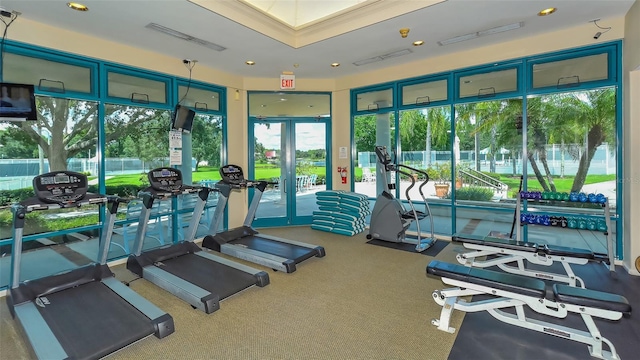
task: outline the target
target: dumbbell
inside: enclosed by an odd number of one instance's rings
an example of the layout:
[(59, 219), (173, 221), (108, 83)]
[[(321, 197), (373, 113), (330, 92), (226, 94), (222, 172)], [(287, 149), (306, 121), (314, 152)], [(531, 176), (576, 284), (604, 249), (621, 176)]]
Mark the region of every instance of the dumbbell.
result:
[(573, 202), (577, 202), (578, 200), (578, 193), (574, 192), (573, 192), (569, 194), (569, 201)]

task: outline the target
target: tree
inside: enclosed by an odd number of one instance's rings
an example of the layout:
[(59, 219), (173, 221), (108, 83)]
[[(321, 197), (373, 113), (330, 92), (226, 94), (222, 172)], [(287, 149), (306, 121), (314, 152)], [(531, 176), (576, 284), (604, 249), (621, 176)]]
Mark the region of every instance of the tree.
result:
[(7, 129), (0, 131), (0, 158), (18, 159), (22, 158), (27, 159), (37, 158), (38, 156), (37, 145), (26, 133), (16, 126), (9, 126)]
[(561, 106), (575, 109), (576, 116), (574, 125), (572, 127), (573, 132), (580, 134), (580, 147), (585, 149), (579, 155), (572, 151), (573, 156), (579, 160), (579, 166), (572, 185), (571, 191), (576, 192), (580, 191), (585, 183), (589, 168), (598, 147), (606, 142), (615, 143), (616, 105), (616, 93), (614, 88), (592, 90), (585, 93), (572, 93), (561, 102)]
[(266, 163), (266, 149), (263, 144), (259, 142), (257, 137), (254, 137), (254, 158), (256, 163)]
[(219, 167), (220, 163), (221, 128), (221, 119), (219, 116), (197, 115), (194, 120), (191, 133), (192, 139), (192, 155), (196, 160), (196, 171), (198, 171), (198, 167), (201, 161), (207, 160), (210, 166)]
[[(50, 171), (67, 170), (67, 159), (87, 151), (96, 149), (98, 137), (98, 127), (97, 104), (89, 101), (38, 96), (36, 100), (38, 117), (36, 122), (13, 123), (6, 131), (26, 149), (33, 149), (36, 144), (40, 146), (49, 164)], [(162, 127), (162, 138), (168, 143), (168, 111), (114, 105), (105, 107), (105, 129), (107, 148), (107, 154), (117, 153), (119, 155), (127, 153), (143, 159), (157, 156), (157, 151), (162, 145), (163, 141), (158, 141), (160, 132), (154, 129)], [(168, 145), (163, 150), (166, 157)], [(127, 143), (129, 147), (128, 151), (124, 148)], [(164, 121), (157, 121), (162, 117)]]
[(359, 116), (354, 119), (354, 134), (353, 134), (356, 147), (358, 152), (364, 152), (366, 151), (371, 152), (375, 151), (376, 141), (376, 115), (362, 115), (364, 116)]

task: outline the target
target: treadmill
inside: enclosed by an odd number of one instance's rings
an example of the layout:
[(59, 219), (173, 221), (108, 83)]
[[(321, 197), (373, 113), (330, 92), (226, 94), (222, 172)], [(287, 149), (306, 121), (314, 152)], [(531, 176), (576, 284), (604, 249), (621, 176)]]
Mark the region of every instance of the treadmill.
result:
[[(10, 312), (22, 329), (33, 354), (37, 359), (91, 359), (100, 358), (151, 335), (162, 338), (174, 332), (173, 318), (117, 280), (106, 264), (116, 212), (121, 199), (87, 192), (87, 177), (79, 172), (59, 171), (36, 176), (33, 180), (35, 196), (12, 206), (13, 218), (13, 244), (11, 256), (10, 288), (7, 301)], [(98, 262), (57, 274), (37, 279), (20, 282), (21, 259), (25, 218), (27, 214), (34, 211), (81, 207), (89, 205), (98, 205), (107, 209), (100, 236)]]
[[(244, 178), (242, 167), (235, 165), (226, 165), (220, 168), (222, 180), (215, 184), (220, 193), (217, 207), (209, 229), (209, 235), (204, 237), (202, 246), (238, 258), (288, 273), (294, 272), (298, 263), (313, 257), (325, 257), (325, 251), (323, 247), (315, 245), (262, 234), (251, 227), (255, 214), (263, 193), (268, 183), (263, 181), (248, 180)], [(232, 189), (246, 189), (254, 188), (255, 192), (243, 225), (239, 227), (222, 232), (217, 232), (223, 217), (223, 213)]]
[[(130, 271), (160, 287), (188, 303), (193, 307), (209, 314), (219, 309), (221, 300), (255, 285), (263, 287), (269, 284), (269, 277), (267, 273), (204, 251), (193, 242), (209, 193), (217, 190), (212, 188), (183, 185), (181, 171), (173, 168), (163, 167), (149, 171), (148, 176), (150, 186), (139, 194), (142, 199), (143, 205), (140, 215), (133, 252), (128, 258), (127, 267)], [(198, 199), (183, 241), (147, 251), (142, 251), (145, 235), (154, 201), (193, 193), (197, 193)]]

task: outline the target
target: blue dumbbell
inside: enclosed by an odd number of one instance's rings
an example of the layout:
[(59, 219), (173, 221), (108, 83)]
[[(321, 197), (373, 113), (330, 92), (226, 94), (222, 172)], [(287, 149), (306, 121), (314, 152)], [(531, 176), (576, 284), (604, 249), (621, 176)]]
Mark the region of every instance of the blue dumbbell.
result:
[(573, 202), (577, 202), (578, 200), (578, 193), (573, 192), (569, 194), (569, 201)]
[(587, 202), (588, 198), (588, 197), (584, 192), (583, 194), (582, 192), (578, 194), (578, 201), (581, 202)]

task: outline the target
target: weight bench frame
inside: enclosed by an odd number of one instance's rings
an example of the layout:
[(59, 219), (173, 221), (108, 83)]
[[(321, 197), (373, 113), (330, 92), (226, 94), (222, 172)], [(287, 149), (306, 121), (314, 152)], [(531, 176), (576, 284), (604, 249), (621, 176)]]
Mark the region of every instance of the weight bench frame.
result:
[[(552, 247), (509, 240), (496, 239), (486, 240), (457, 237), (453, 241), (461, 242), (465, 248), (475, 250), (471, 252), (456, 255), (457, 261), (462, 265), (479, 268), (495, 266), (508, 273), (565, 283), (571, 286), (585, 288), (585, 281), (576, 275), (572, 269), (570, 264), (584, 265), (590, 262), (608, 262), (605, 258), (587, 250), (561, 247)], [(557, 262), (561, 263), (566, 274), (548, 272), (527, 268), (527, 263), (545, 266), (550, 266)], [(490, 256), (490, 258), (483, 260), (477, 258)], [(515, 265), (508, 265), (515, 262)]]
[[(602, 336), (593, 319), (595, 317), (611, 320), (618, 320), (624, 315), (621, 311), (588, 305), (603, 299), (613, 298), (626, 301), (623, 297), (591, 290), (570, 287), (558, 284), (554, 285), (553, 299), (545, 299), (546, 285), (542, 280), (525, 278), (517, 275), (512, 275), (484, 269), (472, 269), (458, 265), (434, 261), (427, 266), (427, 274), (439, 276), (444, 283), (457, 287), (440, 290), (435, 290), (432, 294), (434, 301), (442, 307), (440, 317), (431, 321), (439, 330), (454, 333), (455, 329), (449, 325), (453, 311), (472, 312), (486, 311), (499, 321), (520, 327), (586, 344), (591, 356), (601, 359), (620, 360), (613, 343)], [(584, 331), (526, 317), (524, 307), (527, 306), (538, 313), (561, 319), (566, 317), (569, 312), (581, 315), (588, 331)], [(474, 295), (489, 295), (493, 297), (485, 300), (468, 301), (461, 298)], [(572, 289), (587, 300), (582, 301), (566, 288)], [(515, 308), (515, 314), (503, 311), (504, 308)], [(508, 283), (500, 283), (495, 280), (499, 278), (507, 279)], [(617, 302), (615, 305), (624, 307), (624, 302)], [(605, 343), (609, 350), (602, 348)], [(523, 286), (518, 289), (519, 281)], [(629, 305), (628, 315), (631, 310)], [(561, 301), (563, 297), (566, 301)]]

